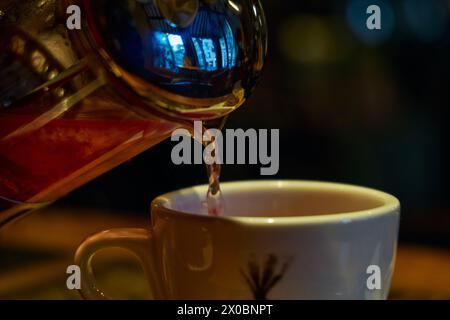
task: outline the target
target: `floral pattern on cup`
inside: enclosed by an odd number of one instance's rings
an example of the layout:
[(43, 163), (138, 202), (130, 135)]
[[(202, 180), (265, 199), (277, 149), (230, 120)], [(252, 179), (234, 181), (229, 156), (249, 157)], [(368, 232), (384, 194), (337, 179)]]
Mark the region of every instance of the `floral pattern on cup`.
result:
[(268, 300), (268, 295), (273, 289), (283, 278), (288, 269), (292, 258), (282, 263), (281, 259), (274, 254), (269, 254), (262, 263), (256, 259), (255, 255), (251, 256), (246, 268), (246, 270), (241, 270), (241, 273), (252, 293), (255, 300)]

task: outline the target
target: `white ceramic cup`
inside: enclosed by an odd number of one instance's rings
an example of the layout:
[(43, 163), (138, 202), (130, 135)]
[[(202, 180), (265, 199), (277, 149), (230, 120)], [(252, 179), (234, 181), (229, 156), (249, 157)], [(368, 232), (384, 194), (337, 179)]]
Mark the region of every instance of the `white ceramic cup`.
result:
[(141, 259), (154, 299), (387, 299), (394, 266), (397, 242), (400, 210), (399, 201), (393, 196), (368, 188), (342, 184), (300, 181), (248, 181), (222, 184), (226, 213), (218, 218), (205, 215), (203, 203), (207, 187), (200, 186), (182, 190), (158, 197), (152, 204), (152, 222), (149, 229), (119, 229), (102, 232), (87, 239), (78, 249), (75, 260), (82, 270), (82, 295), (89, 299), (101, 299), (107, 296), (96, 286), (91, 264), (92, 257), (98, 250), (109, 247), (123, 247), (133, 252)]

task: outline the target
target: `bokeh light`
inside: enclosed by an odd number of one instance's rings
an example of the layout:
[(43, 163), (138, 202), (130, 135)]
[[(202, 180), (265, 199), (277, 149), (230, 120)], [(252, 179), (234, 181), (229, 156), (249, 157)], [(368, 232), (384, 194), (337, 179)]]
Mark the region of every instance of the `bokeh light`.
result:
[[(346, 13), (347, 22), (354, 33), (358, 38), (361, 41), (368, 45), (375, 46), (383, 43), (389, 40), (393, 32), (395, 24), (395, 14), (389, 1), (385, 0), (350, 0), (348, 3)], [(367, 20), (370, 16), (367, 12), (367, 8), (372, 5), (378, 5), (381, 10), (381, 30), (369, 30), (367, 27)]]
[(442, 38), (448, 24), (448, 10), (443, 1), (429, 0), (406, 0), (401, 4), (407, 25), (412, 34), (420, 40), (426, 43), (434, 42)]
[(293, 62), (301, 64), (316, 64), (329, 63), (341, 60), (347, 57), (352, 45), (344, 30), (344, 26), (332, 19), (327, 17), (304, 14), (302, 15), (294, 15), (286, 19), (279, 29), (280, 50), (285, 58)]

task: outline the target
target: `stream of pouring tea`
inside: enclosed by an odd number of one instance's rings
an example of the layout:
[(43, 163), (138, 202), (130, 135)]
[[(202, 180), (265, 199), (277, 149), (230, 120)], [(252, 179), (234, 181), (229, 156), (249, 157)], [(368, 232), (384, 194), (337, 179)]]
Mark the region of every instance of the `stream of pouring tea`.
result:
[[(204, 204), (207, 210), (207, 213), (212, 216), (218, 216), (224, 214), (225, 207), (224, 202), (223, 196), (220, 185), (220, 180), (222, 165), (218, 163), (212, 164), (206, 164), (207, 169), (208, 181), (209, 185), (206, 197), (206, 201)], [(212, 156), (215, 157), (217, 150), (217, 144), (215, 140), (208, 139), (209, 141), (202, 142), (205, 148), (212, 146)], [(223, 119), (220, 125), (216, 126), (220, 131), (225, 123), (226, 119)], [(203, 133), (207, 132), (208, 126), (203, 127)], [(213, 126), (209, 126), (210, 128), (215, 127)]]
[(208, 210), (208, 214), (212, 216), (218, 216), (223, 214), (225, 209), (223, 197), (222, 192), (220, 186), (220, 182), (221, 164), (214, 164), (212, 165), (207, 165), (207, 169), (209, 180), (209, 185), (206, 198), (206, 205)]

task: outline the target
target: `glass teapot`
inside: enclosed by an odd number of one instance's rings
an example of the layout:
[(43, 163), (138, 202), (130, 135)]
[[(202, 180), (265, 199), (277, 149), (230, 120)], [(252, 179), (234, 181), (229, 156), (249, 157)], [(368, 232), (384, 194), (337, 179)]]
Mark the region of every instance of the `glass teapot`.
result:
[[(244, 103), (257, 82), (263, 66), (267, 48), (267, 36), (264, 14), (259, 0), (126, 0), (118, 1), (96, 0), (0, 0), (0, 225), (23, 213), (58, 199), (79, 186), (109, 170), (170, 136), (171, 132), (180, 127), (192, 128), (193, 120), (209, 121), (222, 118)], [(68, 29), (69, 8), (79, 9), (81, 25), (72, 31)]]

